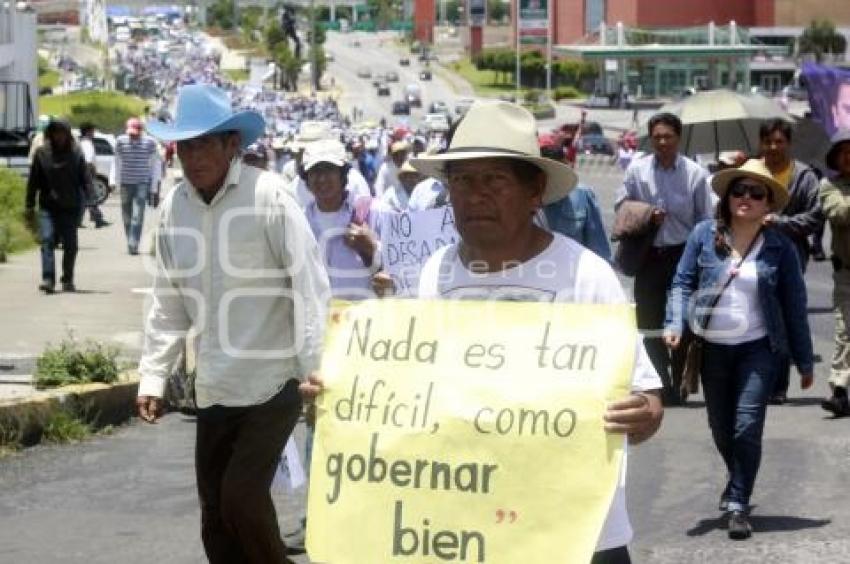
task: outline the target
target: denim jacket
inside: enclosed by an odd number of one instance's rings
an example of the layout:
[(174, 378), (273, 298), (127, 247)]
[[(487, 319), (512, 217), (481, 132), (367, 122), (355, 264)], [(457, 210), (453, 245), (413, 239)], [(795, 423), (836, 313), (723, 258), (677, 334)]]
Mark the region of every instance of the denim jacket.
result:
[(576, 241), (610, 263), (612, 259), (611, 249), (606, 234), (599, 207), (594, 192), (589, 188), (578, 186), (567, 196), (543, 207), (549, 229), (562, 234)]
[[(793, 243), (775, 228), (767, 228), (762, 231), (764, 242), (756, 258), (757, 284), (760, 303), (772, 351), (790, 356), (802, 374), (813, 374), (813, 348), (807, 315), (807, 297), (799, 260)], [(709, 307), (716, 296), (716, 292), (702, 290), (720, 289), (727, 279), (730, 258), (717, 256), (714, 243), (716, 220), (705, 220), (697, 225), (689, 237), (682, 257), (680, 261), (668, 296), (665, 329), (675, 334), (682, 335), (685, 319), (696, 334), (704, 327)], [(700, 291), (692, 301), (692, 293)]]

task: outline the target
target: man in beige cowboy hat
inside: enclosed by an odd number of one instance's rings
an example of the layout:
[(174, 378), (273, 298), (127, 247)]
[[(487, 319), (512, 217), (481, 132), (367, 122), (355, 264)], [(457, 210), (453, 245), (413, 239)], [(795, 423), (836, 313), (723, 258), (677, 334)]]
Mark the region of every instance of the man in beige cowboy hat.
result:
[[(626, 299), (618, 280), (608, 263), (577, 243), (557, 233), (549, 233), (535, 224), (534, 217), (541, 206), (564, 197), (576, 185), (577, 177), (569, 166), (540, 156), (534, 118), (528, 111), (514, 104), (500, 101), (478, 103), (472, 106), (457, 129), (446, 153), (412, 159), (411, 163), (422, 174), (439, 178), (447, 185), (461, 243), (439, 249), (426, 264), (420, 277), (419, 298), (476, 299), (586, 303), (625, 303)], [(610, 405), (603, 424), (608, 432), (626, 434), (632, 443), (642, 442), (652, 436), (659, 427), (663, 412), (659, 393), (661, 383), (641, 344), (636, 342), (636, 363), (633, 375), (633, 394), (628, 398)], [(617, 490), (600, 537), (594, 562), (629, 562), (627, 545), (633, 536), (625, 506), (625, 490), (622, 483)], [(321, 379), (312, 378), (302, 386), (302, 394), (308, 399), (321, 392)], [(532, 483), (528, 487), (546, 486)]]

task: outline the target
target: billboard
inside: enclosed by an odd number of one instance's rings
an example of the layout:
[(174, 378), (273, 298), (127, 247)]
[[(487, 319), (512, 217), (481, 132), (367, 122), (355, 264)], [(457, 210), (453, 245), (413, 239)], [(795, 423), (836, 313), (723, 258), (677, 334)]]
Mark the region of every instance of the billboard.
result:
[(467, 4), (469, 10), (468, 21), (471, 26), (482, 26), (486, 24), (486, 0), (468, 0)]
[(546, 44), (549, 31), (549, 19), (548, 14), (549, 0), (519, 0), (519, 33), (520, 43), (525, 44)]

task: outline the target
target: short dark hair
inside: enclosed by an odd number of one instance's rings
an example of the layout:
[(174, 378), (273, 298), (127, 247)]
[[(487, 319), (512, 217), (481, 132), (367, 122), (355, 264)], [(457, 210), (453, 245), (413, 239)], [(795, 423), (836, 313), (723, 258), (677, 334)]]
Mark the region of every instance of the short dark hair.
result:
[(667, 112), (662, 112), (654, 115), (648, 122), (648, 135), (652, 137), (652, 132), (656, 125), (661, 124), (671, 127), (675, 132), (677, 136), (681, 137), (683, 127), (680, 118), (674, 114)]
[(83, 137), (90, 133), (94, 133), (95, 129), (96, 129), (94, 124), (90, 122), (85, 122), (80, 125), (80, 133)]
[(767, 120), (761, 123), (759, 130), (759, 137), (761, 141), (766, 140), (769, 136), (778, 131), (782, 133), (789, 143), (792, 141), (792, 128), (791, 124), (780, 118), (775, 118), (773, 119)]

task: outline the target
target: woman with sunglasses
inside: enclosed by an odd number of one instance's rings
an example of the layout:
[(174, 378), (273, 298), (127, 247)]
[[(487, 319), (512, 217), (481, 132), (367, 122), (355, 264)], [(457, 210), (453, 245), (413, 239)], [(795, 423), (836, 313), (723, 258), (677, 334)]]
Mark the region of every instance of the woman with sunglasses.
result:
[(807, 317), (805, 287), (793, 243), (773, 227), (764, 227), (764, 217), (783, 208), (788, 199), (786, 187), (774, 180), (762, 161), (751, 159), (739, 168), (720, 171), (712, 179), (712, 187), (720, 198), (715, 219), (699, 223), (689, 237), (668, 296), (664, 341), (672, 348), (677, 347), (687, 327), (704, 340), (701, 374), (709, 422), (715, 444), (726, 465), (728, 478), (720, 498), (720, 510), (728, 515), (728, 537), (739, 540), (749, 538), (752, 532), (748, 517), (750, 498), (760, 464), (762, 436), (767, 405), (777, 373), (779, 357), (784, 353), (793, 359), (801, 375), (801, 388), (809, 388), (813, 380), (813, 352)]

